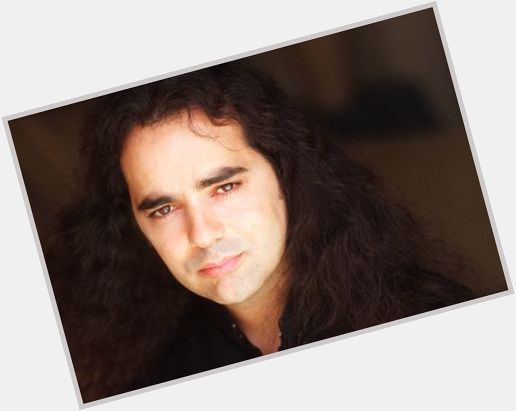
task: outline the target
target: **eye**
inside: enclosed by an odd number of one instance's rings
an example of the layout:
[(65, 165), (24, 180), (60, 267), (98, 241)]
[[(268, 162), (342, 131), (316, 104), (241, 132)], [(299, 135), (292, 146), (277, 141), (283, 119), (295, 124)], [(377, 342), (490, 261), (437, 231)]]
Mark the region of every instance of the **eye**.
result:
[(241, 183), (235, 182), (231, 182), (220, 186), (216, 189), (215, 194), (224, 195), (225, 195), (236, 189), (240, 184)]
[(173, 211), (174, 209), (173, 207), (169, 205), (165, 205), (156, 210), (151, 213), (150, 213), (149, 217), (154, 218), (163, 218), (165, 217)]

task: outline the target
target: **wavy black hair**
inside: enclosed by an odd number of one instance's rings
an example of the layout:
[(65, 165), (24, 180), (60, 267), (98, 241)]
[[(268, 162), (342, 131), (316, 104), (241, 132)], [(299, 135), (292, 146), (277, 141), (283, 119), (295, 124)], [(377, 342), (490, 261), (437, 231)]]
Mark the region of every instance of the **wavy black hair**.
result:
[(177, 322), (194, 296), (179, 285), (141, 234), (132, 215), (127, 187), (122, 174), (119, 161), (125, 138), (131, 128), (156, 124), (186, 110), (200, 109), (216, 124), (236, 119), (243, 128), (248, 144), (267, 159), (275, 171), (287, 204), (288, 222), (286, 251), (291, 276), (287, 299), (290, 326), (295, 345), (308, 343), (456, 303), (473, 297), (468, 290), (446, 279), (447, 275), (457, 274), (458, 267), (438, 243), (431, 241), (409, 211), (390, 199), (373, 173), (350, 158), (339, 145), (309, 119), (295, 101), (284, 93), (271, 79), (232, 62), (117, 92), (105, 98), (89, 118), (83, 133), (82, 176), (77, 201), (66, 208), (61, 221), (61, 234), (47, 258), (58, 305), (80, 388), (85, 402), (125, 391), (177, 332)]

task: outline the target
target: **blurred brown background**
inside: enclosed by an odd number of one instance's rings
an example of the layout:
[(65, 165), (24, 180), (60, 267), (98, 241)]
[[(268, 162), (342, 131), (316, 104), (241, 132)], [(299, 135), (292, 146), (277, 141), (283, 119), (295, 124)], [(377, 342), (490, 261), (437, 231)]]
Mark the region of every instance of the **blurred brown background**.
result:
[[(433, 11), (428, 9), (242, 59), (247, 64), (270, 73), (288, 93), (302, 100), (351, 153), (381, 175), (393, 196), (406, 204), (454, 249), (463, 254), (475, 269), (465, 278), (458, 279), (482, 296), (507, 289), (491, 228)], [(55, 231), (56, 214), (68, 200), (73, 186), (73, 174), (77, 165), (78, 133), (83, 123), (84, 113), (96, 100), (89, 100), (9, 121), (10, 128), (40, 240), (43, 248)]]

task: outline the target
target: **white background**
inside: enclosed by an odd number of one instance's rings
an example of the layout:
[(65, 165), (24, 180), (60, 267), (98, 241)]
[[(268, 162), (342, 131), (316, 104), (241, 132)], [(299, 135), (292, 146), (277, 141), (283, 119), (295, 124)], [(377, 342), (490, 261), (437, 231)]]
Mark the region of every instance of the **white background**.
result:
[[(221, 0), (208, 2), (190, 1), (178, 2), (148, 2), (138, 6), (116, 1), (2, 2), (0, 30), (2, 57), (0, 84), (0, 116), (17, 113), (188, 67), (420, 5), (422, 1), (268, 1), (254, 2)], [(98, 410), (189, 409), (345, 409), (454, 410), (465, 409), (514, 409), (516, 346), (516, 297), (509, 295), (458, 309), (198, 379), (97, 405)], [(27, 213), (4, 129), (0, 139), (1, 210), (0, 215), (0, 295), (2, 332), (0, 354), (0, 410), (71, 410), (79, 408)], [(473, 2), (437, 1), (471, 132), (509, 272), (516, 273), (515, 130), (515, 23), (510, 1)]]

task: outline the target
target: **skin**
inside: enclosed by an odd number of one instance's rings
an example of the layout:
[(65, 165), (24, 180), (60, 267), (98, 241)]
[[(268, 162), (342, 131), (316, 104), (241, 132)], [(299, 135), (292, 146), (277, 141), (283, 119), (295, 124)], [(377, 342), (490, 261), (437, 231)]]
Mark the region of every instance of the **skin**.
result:
[(191, 111), (190, 118), (185, 111), (164, 122), (151, 126), (134, 128), (128, 135), (121, 156), (121, 167), (129, 189), (133, 213), (138, 225), (176, 279), (190, 291), (227, 307), (251, 341), (265, 352), (275, 351), (279, 345), (277, 321), (282, 310), (287, 265), (284, 258), (287, 224), (286, 206), (274, 170), (265, 158), (247, 144), (242, 127), (235, 121), (215, 126), (201, 111)]

